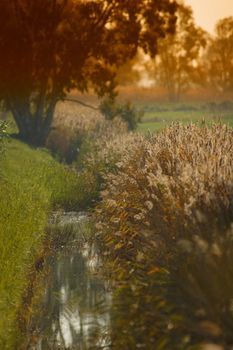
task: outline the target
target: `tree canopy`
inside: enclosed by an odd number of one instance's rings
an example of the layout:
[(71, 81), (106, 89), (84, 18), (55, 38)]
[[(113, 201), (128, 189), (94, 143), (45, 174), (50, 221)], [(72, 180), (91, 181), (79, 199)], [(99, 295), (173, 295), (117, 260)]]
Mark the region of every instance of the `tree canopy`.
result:
[(69, 91), (75, 88), (82, 92), (87, 91), (90, 86), (94, 88), (98, 95), (111, 94), (114, 88), (114, 79), (117, 67), (121, 66), (126, 60), (134, 57), (139, 46), (152, 56), (156, 54), (158, 38), (163, 38), (166, 34), (174, 31), (176, 19), (176, 3), (171, 0), (28, 0), (1, 0), (0, 5), (0, 98), (5, 101), (6, 106), (11, 110), (19, 129), (19, 136), (27, 142), (37, 145), (43, 145), (51, 127), (54, 111), (57, 101), (64, 98)]
[(233, 91), (233, 16), (221, 19), (217, 22), (215, 30), (215, 37), (211, 38), (206, 58), (208, 70), (208, 78), (210, 86), (214, 86), (218, 91), (223, 93), (226, 92)]
[(202, 69), (200, 59), (202, 50), (206, 45), (207, 38), (205, 32), (195, 24), (193, 16), (192, 10), (189, 6), (179, 5), (177, 12), (177, 21), (175, 33), (168, 34), (164, 40), (158, 39), (159, 54), (156, 59), (153, 69), (154, 69), (154, 73), (160, 85), (166, 88), (169, 100), (174, 102), (179, 100), (181, 94), (185, 92), (189, 85), (198, 81), (199, 83), (202, 79)]

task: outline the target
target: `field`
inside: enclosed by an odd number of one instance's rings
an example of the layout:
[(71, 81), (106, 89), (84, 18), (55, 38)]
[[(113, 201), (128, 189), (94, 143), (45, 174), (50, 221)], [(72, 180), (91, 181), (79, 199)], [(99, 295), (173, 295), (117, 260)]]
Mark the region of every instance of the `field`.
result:
[(233, 127), (233, 103), (221, 103), (217, 104), (205, 103), (183, 103), (185, 104), (153, 103), (151, 102), (150, 104), (136, 103), (136, 107), (140, 110), (144, 110), (144, 116), (141, 123), (138, 126), (138, 131), (142, 132), (151, 131), (151, 132), (160, 130), (174, 122), (178, 121), (185, 125), (191, 122), (196, 123), (203, 122), (204, 120), (208, 124), (212, 122), (221, 122)]
[[(145, 133), (144, 132), (150, 131), (152, 132), (160, 130), (174, 122), (178, 121), (185, 125), (191, 122), (196, 123), (205, 121), (206, 123), (217, 122), (222, 122), (232, 127), (233, 125), (233, 97), (230, 95), (216, 97), (212, 92), (203, 91), (187, 96), (181, 102), (173, 103), (167, 102), (165, 94), (155, 89), (131, 88), (123, 87), (119, 89), (119, 93), (117, 100), (121, 103), (129, 102), (139, 111), (143, 113), (143, 117), (141, 122), (138, 126), (137, 131)], [(80, 100), (92, 106), (97, 107), (100, 101), (92, 94), (86, 95), (82, 95), (75, 93), (70, 97)], [(89, 114), (93, 115), (92, 109), (80, 107), (88, 117)]]

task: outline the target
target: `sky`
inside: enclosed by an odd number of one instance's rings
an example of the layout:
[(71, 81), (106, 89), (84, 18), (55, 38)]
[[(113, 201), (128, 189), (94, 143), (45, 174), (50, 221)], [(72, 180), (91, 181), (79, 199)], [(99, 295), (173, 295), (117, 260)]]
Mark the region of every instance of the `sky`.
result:
[(185, 3), (189, 5), (193, 8), (194, 14), (195, 19), (197, 24), (212, 34), (214, 33), (214, 30), (215, 24), (219, 19), (230, 16), (233, 16), (233, 0), (186, 0)]

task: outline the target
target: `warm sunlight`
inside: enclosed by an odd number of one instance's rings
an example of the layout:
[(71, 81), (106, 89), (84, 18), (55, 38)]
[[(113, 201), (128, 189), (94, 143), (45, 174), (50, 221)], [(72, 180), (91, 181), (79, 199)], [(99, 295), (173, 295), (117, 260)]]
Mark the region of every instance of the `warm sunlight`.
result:
[(233, 1), (231, 0), (195, 0), (187, 0), (186, 3), (192, 6), (197, 24), (205, 29), (211, 33), (213, 33), (215, 25), (215, 24), (219, 19), (233, 15)]
[(233, 0), (0, 0), (0, 350), (233, 350)]

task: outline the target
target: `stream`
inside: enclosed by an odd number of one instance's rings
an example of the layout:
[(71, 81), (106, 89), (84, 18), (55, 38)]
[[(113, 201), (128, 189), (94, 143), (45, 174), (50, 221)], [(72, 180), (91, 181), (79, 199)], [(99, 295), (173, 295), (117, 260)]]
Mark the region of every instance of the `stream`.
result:
[(26, 348), (31, 350), (66, 349), (77, 349), (81, 350), (98, 349), (110, 349), (110, 337), (109, 335), (111, 323), (109, 311), (111, 307), (112, 299), (111, 291), (109, 283), (99, 272), (101, 267), (101, 260), (94, 245), (84, 238), (83, 232), (87, 219), (85, 215), (76, 213), (68, 213), (60, 215), (56, 214), (51, 218), (52, 225), (55, 221), (60, 226), (73, 225), (77, 234), (66, 246), (61, 249), (53, 256), (49, 256), (46, 260), (45, 266), (43, 270), (46, 271), (43, 278), (42, 289), (40, 286), (39, 297), (33, 308), (31, 321), (27, 331), (28, 343)]
[[(182, 321), (183, 314), (177, 313), (176, 300), (194, 314), (196, 310), (192, 305), (189, 299), (180, 301), (176, 299), (179, 295), (173, 284), (167, 285), (167, 275), (162, 274), (160, 278), (154, 278), (147, 274), (145, 278), (138, 281), (126, 279), (124, 283), (118, 283), (109, 279), (106, 275), (101, 256), (98, 252), (98, 248), (93, 238), (90, 222), (86, 214), (72, 212), (70, 213), (55, 213), (51, 216), (49, 224), (58, 243), (52, 253), (48, 255), (41, 270), (35, 273), (39, 280), (32, 286), (33, 298), (28, 302), (29, 317), (26, 317), (22, 333), (23, 342), (19, 350), (113, 350), (135, 350), (139, 349), (152, 350), (189, 350), (193, 349), (212, 350), (232, 350), (232, 347), (224, 347), (220, 337), (221, 333), (214, 322), (204, 318), (191, 323), (186, 330), (186, 323)], [(194, 347), (190, 346), (191, 341), (199, 341), (203, 339), (202, 347)], [(180, 295), (187, 297), (188, 293)], [(203, 329), (203, 323), (207, 328)]]

